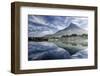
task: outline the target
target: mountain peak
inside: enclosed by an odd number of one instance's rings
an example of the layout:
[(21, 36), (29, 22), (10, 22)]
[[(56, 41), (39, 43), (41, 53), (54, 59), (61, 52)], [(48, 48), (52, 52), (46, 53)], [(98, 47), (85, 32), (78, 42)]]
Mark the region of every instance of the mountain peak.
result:
[(82, 29), (80, 27), (73, 23), (72, 23), (66, 28), (64, 29)]
[(66, 35), (79, 34), (77, 35), (87, 34), (87, 31), (79, 27), (77, 24), (71, 23), (69, 26), (64, 29), (59, 31), (52, 35), (53, 36), (61, 37), (62, 35)]

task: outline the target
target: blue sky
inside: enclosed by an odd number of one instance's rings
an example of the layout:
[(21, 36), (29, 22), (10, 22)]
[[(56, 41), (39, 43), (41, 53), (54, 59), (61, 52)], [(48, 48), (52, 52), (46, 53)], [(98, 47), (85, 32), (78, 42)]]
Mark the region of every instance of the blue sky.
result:
[(48, 15), (50, 16), (38, 15), (28, 15), (28, 33), (29, 37), (41, 37), (49, 34), (53, 34), (60, 30), (62, 30), (66, 28), (71, 24), (69, 23), (73, 23), (82, 28), (86, 30), (87, 30), (88, 24), (88, 18), (86, 17), (82, 17), (68, 16), (52, 16)]

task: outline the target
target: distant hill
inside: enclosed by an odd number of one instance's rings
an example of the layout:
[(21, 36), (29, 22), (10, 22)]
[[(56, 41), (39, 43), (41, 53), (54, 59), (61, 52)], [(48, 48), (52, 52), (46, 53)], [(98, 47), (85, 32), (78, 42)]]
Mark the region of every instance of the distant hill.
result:
[(75, 24), (73, 23), (71, 23), (68, 27), (55, 33), (55, 34), (50, 35), (46, 35), (46, 37), (60, 37), (64, 35), (70, 35), (75, 34), (80, 35), (89, 33), (87, 31), (81, 28)]

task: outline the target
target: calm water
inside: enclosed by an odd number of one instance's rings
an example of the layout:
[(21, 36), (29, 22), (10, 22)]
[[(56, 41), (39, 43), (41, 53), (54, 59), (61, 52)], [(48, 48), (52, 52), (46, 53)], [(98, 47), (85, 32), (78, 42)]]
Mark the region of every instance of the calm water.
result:
[(78, 59), (82, 58), (81, 59), (89, 57), (88, 56), (88, 55), (87, 51), (88, 53), (87, 46), (84, 46), (80, 44), (67, 43), (67, 44), (60, 42), (34, 42), (30, 41), (28, 44), (28, 58), (29, 62), (31, 60), (46, 60), (61, 59)]

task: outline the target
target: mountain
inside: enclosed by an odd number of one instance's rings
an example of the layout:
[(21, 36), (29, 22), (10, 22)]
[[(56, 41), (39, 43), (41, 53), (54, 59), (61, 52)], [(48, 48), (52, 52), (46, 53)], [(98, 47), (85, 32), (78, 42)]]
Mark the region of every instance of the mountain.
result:
[(78, 35), (87, 34), (87, 31), (81, 28), (75, 24), (73, 23), (71, 23), (68, 27), (64, 29), (59, 31), (52, 35), (48, 35), (45, 37), (60, 37), (64, 35), (68, 35), (77, 34)]

